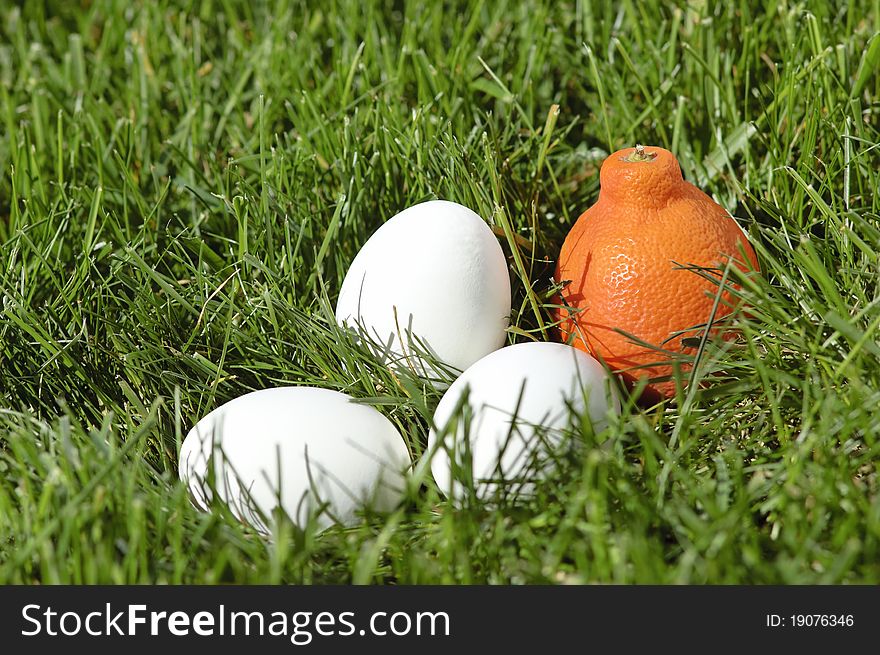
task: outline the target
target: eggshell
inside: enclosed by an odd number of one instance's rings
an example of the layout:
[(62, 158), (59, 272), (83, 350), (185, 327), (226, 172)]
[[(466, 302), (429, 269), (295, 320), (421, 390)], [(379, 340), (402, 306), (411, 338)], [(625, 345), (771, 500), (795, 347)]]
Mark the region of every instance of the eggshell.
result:
[(429, 352), (446, 366), (460, 371), (503, 345), (511, 307), (510, 282), (505, 258), (496, 238), (484, 220), (470, 209), (449, 201), (435, 200), (409, 207), (388, 220), (370, 237), (355, 257), (341, 287), (336, 309), (336, 321), (357, 330), (381, 360), (433, 380), (440, 387), (449, 376), (426, 362), (418, 353)]
[(347, 526), (358, 522), (357, 511), (367, 504), (376, 511), (388, 511), (399, 503), (405, 483), (404, 473), (411, 463), (404, 440), (394, 425), (374, 408), (353, 402), (351, 397), (336, 391), (310, 387), (278, 387), (252, 392), (232, 400), (212, 411), (195, 425), (184, 440), (180, 454), (179, 476), (188, 485), (199, 507), (205, 510), (211, 497), (208, 481), (209, 461), (213, 461), (215, 491), (237, 517), (266, 532), (268, 526), (256, 509), (269, 518), (278, 504), (294, 522), (303, 526), (314, 509), (327, 504), (316, 520), (321, 528), (338, 521)]
[[(605, 429), (609, 413), (620, 414), (620, 404), (609, 375), (599, 362), (581, 351), (563, 344), (533, 342), (509, 346), (487, 355), (469, 368), (449, 387), (437, 407), (428, 441), (428, 453), (433, 453), (431, 464), (432, 472), (440, 490), (458, 499), (465, 488), (459, 480), (452, 482), (451, 451), (460, 467), (467, 464), (467, 444), (470, 449), (470, 468), (478, 497), (487, 499), (495, 493), (498, 479), (506, 481), (508, 494), (527, 495), (533, 492), (535, 479), (540, 479), (550, 453), (562, 443), (565, 429), (570, 426), (570, 411), (587, 412), (596, 431)], [(456, 424), (449, 425), (466, 393), (468, 411), (462, 412)], [(445, 446), (437, 447), (438, 433), (443, 434), (446, 429)], [(469, 422), (464, 416), (470, 412)]]

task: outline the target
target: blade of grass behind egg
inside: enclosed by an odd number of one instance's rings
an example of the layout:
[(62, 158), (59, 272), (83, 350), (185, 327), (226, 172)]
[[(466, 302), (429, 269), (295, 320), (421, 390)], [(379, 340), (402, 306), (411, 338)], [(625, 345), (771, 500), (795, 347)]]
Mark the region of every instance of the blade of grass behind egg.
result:
[(489, 147), (488, 140), (484, 138), (483, 145), (491, 177), (494, 206), (493, 216), (501, 228), (506, 238), (513, 260), (513, 269), (525, 290), (526, 299), (544, 340), (548, 339), (543, 317), (538, 298), (532, 286), (529, 271), (519, 247), (511, 221), (507, 213), (507, 209), (501, 202), (501, 197), (497, 167), (497, 162)]

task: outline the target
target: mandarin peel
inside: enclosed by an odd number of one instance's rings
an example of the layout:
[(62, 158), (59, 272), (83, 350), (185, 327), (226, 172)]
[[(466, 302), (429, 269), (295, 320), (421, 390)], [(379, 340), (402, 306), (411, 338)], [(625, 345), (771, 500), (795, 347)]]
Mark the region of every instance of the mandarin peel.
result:
[(732, 264), (743, 271), (758, 270), (757, 258), (743, 231), (729, 213), (698, 188), (683, 179), (677, 159), (666, 149), (640, 145), (611, 154), (600, 169), (599, 200), (579, 217), (562, 246), (554, 279), (565, 281), (555, 315), (562, 338), (593, 355), (618, 372), (629, 385), (647, 378), (643, 399), (651, 401), (674, 396), (677, 378), (690, 370), (685, 360), (695, 354), (694, 340), (700, 341), (710, 320), (709, 337), (731, 338), (727, 320), (737, 304), (730, 290), (735, 284), (719, 290), (718, 281), (710, 279), (711, 272)]

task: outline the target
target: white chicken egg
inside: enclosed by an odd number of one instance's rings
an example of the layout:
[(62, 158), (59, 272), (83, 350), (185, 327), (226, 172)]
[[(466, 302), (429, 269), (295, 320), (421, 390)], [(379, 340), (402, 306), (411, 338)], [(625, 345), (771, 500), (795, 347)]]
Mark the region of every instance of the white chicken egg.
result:
[[(411, 462), (404, 440), (393, 424), (373, 407), (355, 403), (351, 397), (336, 391), (310, 387), (278, 387), (253, 392), (234, 399), (212, 411), (197, 423), (187, 435), (181, 447), (179, 473), (201, 509), (206, 509), (211, 496), (209, 477), (218, 496), (238, 518), (265, 532), (269, 529), (266, 521), (279, 506), (297, 525), (304, 526), (311, 513), (321, 507), (317, 522), (322, 529), (338, 521), (346, 526), (356, 523), (358, 510), (366, 506), (378, 511), (390, 511), (401, 501), (405, 483), (405, 473)], [(209, 473), (209, 462), (213, 462), (213, 477)]]
[(335, 314), (338, 324), (356, 329), (380, 361), (411, 370), (441, 387), (449, 374), (429, 364), (419, 353), (429, 353), (445, 366), (462, 371), (479, 359), (503, 345), (511, 307), (511, 289), (505, 257), (497, 240), (484, 220), (467, 207), (449, 201), (437, 200), (417, 204), (402, 211), (383, 224), (367, 241), (356, 256), (342, 283)]
[[(611, 413), (620, 414), (620, 404), (609, 375), (599, 362), (583, 352), (565, 344), (532, 342), (509, 346), (489, 354), (467, 369), (447, 390), (434, 413), (433, 427), (429, 434), (428, 453), (433, 453), (431, 464), (434, 479), (443, 493), (459, 499), (463, 491), (461, 476), (472, 480), (478, 497), (488, 500), (496, 491), (502, 480), (508, 493), (525, 496), (533, 492), (535, 480), (540, 478), (554, 450), (561, 445), (572, 411), (588, 415), (595, 431), (603, 430)], [(445, 444), (438, 446), (438, 437), (445, 433)], [(460, 411), (466, 394), (467, 407)], [(453, 461), (458, 470), (453, 476)], [(457, 423), (449, 424), (457, 416)]]

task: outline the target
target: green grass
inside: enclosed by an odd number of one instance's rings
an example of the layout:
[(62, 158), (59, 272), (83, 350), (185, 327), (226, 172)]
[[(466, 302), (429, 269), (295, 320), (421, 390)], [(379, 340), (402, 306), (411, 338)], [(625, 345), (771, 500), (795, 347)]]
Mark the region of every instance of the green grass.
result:
[[(814, 2), (635, 2), (516, 3), (469, 0), (444, 9), (397, 2), (131, 2), (97, 0), (0, 7), (0, 582), (213, 582), (544, 583), (571, 582), (710, 583), (880, 583), (880, 196), (880, 2)], [(693, 392), (655, 408), (628, 406), (601, 449), (587, 430), (584, 449), (567, 457), (530, 502), (451, 508), (428, 478), (391, 517), (369, 517), (357, 528), (303, 533), (284, 525), (267, 541), (222, 512), (198, 513), (177, 481), (176, 456), (182, 436), (208, 410), (249, 390), (280, 384), (314, 384), (369, 399), (399, 427), (418, 457), (438, 393), (384, 371), (334, 326), (331, 310), (348, 262), (383, 220), (416, 201), (440, 196), (470, 206), (494, 224), (511, 265), (515, 304), (510, 342), (546, 336), (553, 260), (571, 223), (597, 197), (599, 165), (607, 152), (639, 141), (673, 149), (686, 174), (737, 216), (756, 246), (764, 276), (742, 287), (752, 314), (738, 321), (744, 338), (727, 349), (704, 349)]]

